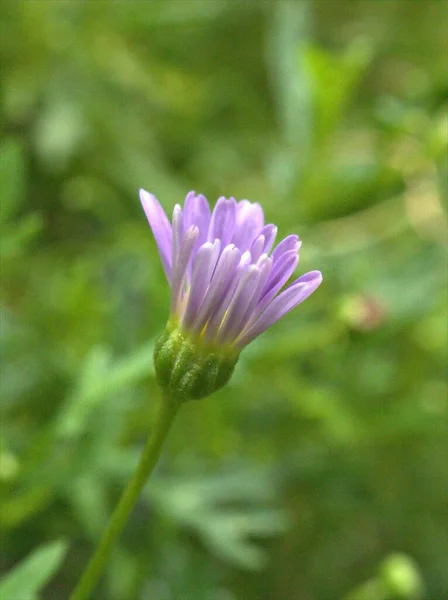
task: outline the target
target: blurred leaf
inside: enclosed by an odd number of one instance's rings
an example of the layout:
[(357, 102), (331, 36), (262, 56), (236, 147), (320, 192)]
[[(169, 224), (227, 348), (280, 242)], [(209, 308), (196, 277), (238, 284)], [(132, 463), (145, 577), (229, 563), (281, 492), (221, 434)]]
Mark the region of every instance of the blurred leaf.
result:
[(273, 153), (269, 167), (274, 186), (286, 194), (306, 163), (311, 146), (313, 131), (313, 101), (311, 91), (311, 82), (305, 63), (307, 45), (309, 44), (310, 26), (310, 3), (306, 0), (299, 2), (286, 0), (272, 4), (273, 17), (271, 22), (268, 43), (268, 62), (278, 118), (280, 125), (284, 144)]
[(83, 115), (77, 106), (56, 93), (49, 101), (46, 109), (42, 112), (36, 125), (35, 134), (35, 143), (38, 156), (46, 167), (52, 169), (62, 169), (66, 167), (70, 159), (74, 157), (80, 147), (86, 140), (86, 126)]
[(25, 162), (25, 155), (22, 142), (17, 138), (10, 137), (3, 140), (0, 146), (0, 188), (1, 192), (0, 215), (0, 222), (4, 224), (13, 214), (17, 213), (24, 200), (25, 194), (25, 188), (27, 173)]
[(115, 395), (127, 390), (131, 386), (145, 377), (153, 373), (153, 364), (152, 359), (154, 342), (150, 341), (130, 356), (115, 362), (113, 361), (109, 351), (102, 347), (95, 347), (86, 358), (84, 365), (80, 372), (79, 379), (73, 394), (64, 407), (58, 419), (57, 430), (59, 435), (66, 437), (78, 436), (86, 428), (86, 423), (95, 409), (104, 401)]
[(202, 509), (200, 519), (198, 518), (197, 527), (205, 544), (219, 556), (240, 567), (250, 570), (257, 570), (266, 565), (267, 559), (266, 552), (251, 540), (279, 535), (287, 529), (287, 519), (280, 512), (271, 509), (259, 510), (249, 509), (246, 513), (242, 510), (236, 511), (208, 512)]
[(282, 511), (278, 509), (264, 507), (264, 500), (272, 495), (272, 486), (268, 478), (252, 473), (236, 472), (232, 474), (198, 480), (178, 481), (159, 481), (148, 488), (149, 498), (156, 502), (160, 510), (167, 514), (181, 525), (193, 529), (213, 552), (242, 568), (253, 570), (260, 569), (266, 562), (265, 552), (253, 542), (254, 538), (272, 537), (281, 533), (287, 528), (288, 521)]
[(64, 559), (68, 545), (65, 541), (56, 541), (39, 547), (29, 556), (25, 559), (9, 573), (0, 580), (0, 597), (4, 600), (38, 600), (40, 591), (57, 571)]
[(338, 57), (314, 45), (309, 45), (305, 55), (305, 60), (312, 82), (312, 88), (315, 110), (316, 143), (322, 143), (332, 133), (341, 120), (351, 94), (356, 84), (372, 57), (372, 51), (369, 44), (364, 40), (360, 39), (352, 42), (347, 48), (342, 56)]
[(97, 475), (88, 472), (78, 477), (74, 478), (70, 492), (70, 497), (79, 519), (85, 531), (93, 540), (98, 539), (107, 523), (109, 506), (106, 496), (105, 487)]
[(37, 485), (27, 490), (14, 492), (10, 497), (4, 497), (2, 503), (2, 509), (0, 519), (0, 527), (5, 530), (10, 529), (14, 529), (44, 509), (48, 506), (52, 498), (50, 487), (45, 485)]
[(26, 245), (34, 239), (38, 233), (40, 233), (43, 227), (43, 221), (40, 215), (34, 213), (24, 217), (13, 225), (7, 224), (3, 226), (1, 242), (1, 252), (4, 259), (17, 258), (19, 254), (23, 253), (26, 249)]
[(312, 101), (309, 75), (304, 65), (305, 50), (309, 43), (310, 26), (309, 21), (310, 3), (306, 0), (299, 2), (286, 0), (272, 5), (273, 15), (270, 28), (269, 51), (270, 74), (273, 82), (273, 90), (276, 95), (277, 111), (286, 143), (290, 146), (299, 150), (304, 155), (309, 147), (312, 130)]

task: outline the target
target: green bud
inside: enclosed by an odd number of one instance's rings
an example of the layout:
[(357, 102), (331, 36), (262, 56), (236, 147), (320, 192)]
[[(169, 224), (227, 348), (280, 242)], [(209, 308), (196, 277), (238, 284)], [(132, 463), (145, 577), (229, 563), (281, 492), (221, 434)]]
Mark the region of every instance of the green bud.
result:
[(390, 595), (396, 598), (400, 598), (408, 600), (413, 599), (417, 600), (423, 596), (424, 590), (423, 582), (416, 564), (411, 558), (403, 554), (397, 553), (390, 556), (385, 560), (381, 567), (380, 576)]
[(222, 387), (229, 381), (240, 354), (231, 353), (224, 348), (209, 347), (200, 341), (192, 339), (176, 325), (169, 322), (166, 328), (157, 341), (154, 352), (154, 361), (157, 381), (164, 394), (171, 399), (180, 403), (193, 399), (198, 399), (208, 396)]

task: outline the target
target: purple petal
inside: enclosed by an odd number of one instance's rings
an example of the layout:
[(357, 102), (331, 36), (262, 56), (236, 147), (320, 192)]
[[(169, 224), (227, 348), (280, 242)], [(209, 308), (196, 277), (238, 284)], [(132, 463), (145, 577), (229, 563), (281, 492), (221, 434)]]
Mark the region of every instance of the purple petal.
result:
[(173, 271), (175, 270), (181, 246), (184, 236), (185, 231), (184, 224), (183, 212), (181, 206), (178, 204), (176, 204), (173, 211), (172, 224), (172, 257)]
[(209, 205), (206, 199), (203, 195), (197, 195), (192, 190), (186, 197), (184, 205), (184, 221), (185, 229), (188, 229), (192, 225), (198, 226), (199, 232), (197, 244), (198, 248), (207, 241), (210, 222), (210, 210)]
[(235, 231), (233, 235), (232, 242), (242, 251), (248, 250), (257, 236), (261, 233), (264, 225), (264, 215), (261, 206), (257, 203), (252, 203), (247, 200), (243, 200), (237, 204), (236, 213)]
[(142, 205), (147, 218), (150, 225), (160, 254), (161, 260), (167, 279), (171, 284), (172, 262), (172, 227), (162, 207), (155, 196), (140, 188), (139, 194)]
[(264, 288), (262, 292), (258, 303), (249, 316), (247, 324), (249, 326), (254, 323), (269, 304), (286, 283), (296, 268), (298, 261), (298, 256), (294, 250), (290, 250), (283, 255), (274, 263)]
[(192, 324), (191, 329), (192, 333), (200, 334), (207, 322), (218, 307), (235, 275), (238, 263), (241, 257), (240, 251), (231, 243), (222, 252), (217, 264), (209, 287), (205, 295), (204, 299)]
[(265, 245), (265, 239), (264, 235), (259, 235), (255, 240), (252, 245), (250, 249), (250, 251), (252, 258), (252, 263), (256, 263), (260, 257), (263, 251), (263, 249)]
[(191, 284), (188, 301), (182, 321), (182, 325), (187, 328), (191, 326), (203, 301), (215, 269), (219, 256), (221, 245), (219, 240), (215, 240), (214, 244), (207, 242), (199, 248), (194, 258)]
[(244, 328), (251, 319), (256, 309), (258, 310), (259, 302), (263, 294), (263, 291), (268, 280), (273, 266), (273, 259), (265, 254), (259, 259), (257, 265), (260, 270), (260, 275), (256, 285), (256, 289), (254, 290), (254, 294), (245, 314), (240, 324), (239, 332)]
[(234, 198), (228, 198), (221, 197), (218, 201), (211, 217), (208, 235), (208, 240), (212, 241), (217, 238), (221, 240), (221, 244), (223, 248), (228, 245), (231, 241), (235, 225), (236, 202)]
[(263, 253), (269, 253), (275, 241), (276, 236), (278, 231), (276, 226), (272, 224), (267, 224), (261, 231), (261, 235), (265, 236), (265, 244), (263, 249)]
[(221, 326), (215, 337), (215, 341), (220, 344), (225, 344), (233, 340), (240, 329), (239, 326), (245, 315), (248, 307), (252, 299), (257, 287), (257, 282), (260, 275), (260, 269), (255, 265), (250, 265), (242, 275), (232, 299), (226, 310)]
[(297, 235), (290, 235), (285, 238), (277, 245), (272, 254), (274, 261), (278, 260), (283, 254), (294, 249), (297, 253), (300, 248), (301, 243)]
[[(214, 339), (222, 323), (225, 314), (234, 296), (240, 281), (251, 264), (251, 256), (249, 251), (242, 254), (238, 265), (231, 278), (227, 276), (226, 287), (223, 286), (223, 292), (214, 304), (207, 327), (204, 333), (205, 338), (209, 341)], [(218, 277), (222, 276), (216, 268), (216, 273)]]
[(266, 284), (263, 296), (275, 288), (278, 290), (286, 283), (294, 271), (299, 261), (299, 257), (296, 251), (290, 250), (281, 255), (277, 260), (273, 258), (274, 262), (270, 276)]
[(183, 298), (183, 291), (189, 262), (191, 259), (193, 251), (197, 238), (199, 232), (197, 227), (191, 226), (186, 233), (180, 245), (173, 268), (172, 286), (171, 293), (171, 314), (179, 317), (181, 312), (181, 305)]
[(251, 284), (253, 288), (251, 294), (251, 298), (245, 307), (245, 311), (241, 310), (240, 314), (233, 317), (233, 324), (226, 338), (227, 341), (231, 341), (237, 337), (245, 327), (257, 305), (273, 264), (273, 259), (264, 254), (257, 263), (258, 273), (257, 279)]
[(264, 331), (312, 294), (322, 281), (322, 274), (318, 271), (312, 271), (300, 277), (290, 286), (274, 299), (271, 303), (252, 326), (246, 329), (237, 341), (236, 346), (241, 349), (248, 344)]

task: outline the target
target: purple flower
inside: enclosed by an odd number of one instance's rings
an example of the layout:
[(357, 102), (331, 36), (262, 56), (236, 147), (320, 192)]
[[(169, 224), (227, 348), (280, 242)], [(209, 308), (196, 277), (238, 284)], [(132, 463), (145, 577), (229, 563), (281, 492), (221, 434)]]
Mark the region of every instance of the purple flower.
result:
[(246, 200), (236, 202), (234, 198), (220, 197), (212, 213), (205, 197), (191, 192), (187, 195), (183, 209), (178, 203), (174, 208), (171, 224), (156, 197), (140, 189), (140, 198), (156, 241), (167, 278), (171, 286), (171, 320), (192, 338), (212, 347), (224, 347), (237, 353), (264, 331), (312, 294), (323, 279), (319, 271), (308, 272), (283, 289), (298, 264), (301, 243), (296, 235), (287, 236), (272, 250), (277, 232), (276, 225), (264, 223), (264, 214), (260, 205)]

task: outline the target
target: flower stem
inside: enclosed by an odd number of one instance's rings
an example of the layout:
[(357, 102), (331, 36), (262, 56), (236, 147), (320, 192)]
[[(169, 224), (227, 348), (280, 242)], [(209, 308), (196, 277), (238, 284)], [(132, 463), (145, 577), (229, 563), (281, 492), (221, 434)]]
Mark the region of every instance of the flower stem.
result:
[(106, 564), (118, 538), (124, 527), (146, 481), (157, 462), (163, 445), (178, 409), (178, 405), (167, 398), (163, 398), (160, 406), (157, 420), (152, 434), (148, 439), (145, 446), (137, 469), (123, 492), (119, 501), (93, 556), (87, 566), (77, 586), (68, 600), (87, 600), (101, 576)]

